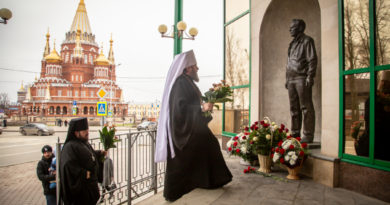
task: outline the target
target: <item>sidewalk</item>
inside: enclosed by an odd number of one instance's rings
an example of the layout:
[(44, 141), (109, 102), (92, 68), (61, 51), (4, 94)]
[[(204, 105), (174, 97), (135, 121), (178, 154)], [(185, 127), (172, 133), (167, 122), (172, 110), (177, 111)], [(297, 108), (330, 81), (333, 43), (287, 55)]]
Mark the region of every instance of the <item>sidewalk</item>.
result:
[[(6, 127), (2, 127), (4, 133), (5, 132), (19, 132), (19, 130), (20, 126), (8, 126)], [(55, 132), (67, 132), (69, 127), (61, 126), (62, 127), (56, 126), (48, 126), (52, 128), (53, 128)], [(102, 127), (100, 126), (89, 126), (89, 130), (92, 132), (97, 132), (97, 131), (102, 129)], [(127, 131), (131, 128), (130, 127), (118, 126), (115, 128), (119, 131)]]
[[(272, 177), (267, 177), (257, 174), (244, 174), (243, 171), (247, 166), (240, 165), (238, 157), (230, 157), (223, 151), (224, 157), (230, 170), (233, 175), (233, 181), (222, 188), (212, 190), (196, 189), (173, 203), (166, 202), (161, 192), (151, 197), (137, 203), (137, 205), (165, 205), (169, 204), (176, 205), (239, 205), (243, 204), (248, 205), (256, 204), (273, 205), (282, 205), (291, 204), (302, 205), (306, 204), (311, 205), (331, 205), (335, 204), (344, 205), (383, 205), (390, 204), (370, 197), (340, 188), (332, 188), (316, 183), (309, 178), (302, 177), (302, 179), (297, 181), (285, 181), (286, 171), (282, 170), (277, 170), (272, 173)], [(0, 169), (0, 204), (12, 205), (29, 204), (45, 204), (45, 200), (41, 184), (36, 175), (36, 166), (38, 161), (34, 161), (17, 165), (2, 167)]]
[(222, 188), (212, 190), (200, 189), (196, 189), (176, 201), (172, 203), (165, 201), (161, 192), (136, 204), (137, 205), (168, 205), (166, 204), (178, 205), (239, 205), (243, 204), (248, 205), (287, 205), (291, 204), (298, 205), (352, 205), (384, 205), (388, 203), (354, 192), (339, 188), (333, 188), (314, 182), (312, 179), (303, 177), (297, 181), (284, 179), (288, 172), (281, 170), (277, 170), (270, 174), (274, 177), (266, 177), (262, 175), (253, 173), (244, 175), (243, 171), (247, 166), (240, 165), (238, 157), (229, 157), (223, 152), (228, 166), (233, 175), (233, 181)]

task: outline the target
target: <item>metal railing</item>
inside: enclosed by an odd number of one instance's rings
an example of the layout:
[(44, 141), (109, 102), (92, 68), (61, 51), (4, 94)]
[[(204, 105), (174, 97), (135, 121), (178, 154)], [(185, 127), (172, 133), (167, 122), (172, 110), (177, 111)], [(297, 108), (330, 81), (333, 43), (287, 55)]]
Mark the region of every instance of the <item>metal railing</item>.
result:
[[(149, 193), (157, 193), (158, 189), (163, 187), (164, 185), (165, 163), (155, 163), (154, 158), (156, 139), (156, 131), (141, 131), (137, 132), (131, 132), (124, 134), (115, 135), (121, 140), (115, 143), (116, 148), (111, 148), (108, 152), (107, 156), (111, 158), (114, 166), (114, 181), (116, 185), (115, 189), (108, 191), (104, 191), (100, 185), (101, 198), (98, 204), (130, 204), (135, 200)], [(94, 138), (89, 140), (91, 145), (96, 150), (100, 150), (104, 148), (99, 138)], [(59, 150), (63, 143), (57, 142), (57, 150)], [(57, 157), (57, 167), (59, 167), (60, 157)], [(59, 189), (57, 189), (57, 199), (59, 199)], [(59, 169), (56, 170), (59, 174)], [(56, 181), (59, 181), (58, 176)]]

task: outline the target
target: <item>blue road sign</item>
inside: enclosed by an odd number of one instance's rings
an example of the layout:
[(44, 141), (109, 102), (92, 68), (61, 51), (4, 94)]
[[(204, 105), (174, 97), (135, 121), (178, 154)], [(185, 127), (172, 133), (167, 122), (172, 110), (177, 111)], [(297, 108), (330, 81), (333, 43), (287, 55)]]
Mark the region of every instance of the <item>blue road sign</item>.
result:
[(105, 102), (97, 102), (97, 115), (100, 116), (106, 116), (107, 114), (107, 102), (103, 101)]

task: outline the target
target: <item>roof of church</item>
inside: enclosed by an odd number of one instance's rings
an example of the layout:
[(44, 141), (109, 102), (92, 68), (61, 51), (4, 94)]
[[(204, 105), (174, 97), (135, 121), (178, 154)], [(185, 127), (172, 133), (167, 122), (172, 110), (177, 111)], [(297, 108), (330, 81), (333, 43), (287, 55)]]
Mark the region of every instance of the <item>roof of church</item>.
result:
[(53, 49), (50, 54), (45, 57), (45, 60), (49, 63), (60, 63), (62, 60), (58, 53), (57, 52), (55, 48), (55, 42), (53, 48)]
[(96, 60), (94, 61), (96, 65), (101, 65), (105, 66), (109, 65), (110, 62), (109, 61), (105, 56), (103, 53), (103, 48), (102, 46), (100, 54)]
[(80, 0), (76, 13), (74, 17), (73, 22), (70, 29), (70, 32), (77, 32), (77, 29), (80, 28), (81, 32), (81, 34), (84, 34), (86, 32), (88, 34), (92, 34), (92, 31), (90, 25), (89, 20), (86, 9), (85, 5), (84, 0)]

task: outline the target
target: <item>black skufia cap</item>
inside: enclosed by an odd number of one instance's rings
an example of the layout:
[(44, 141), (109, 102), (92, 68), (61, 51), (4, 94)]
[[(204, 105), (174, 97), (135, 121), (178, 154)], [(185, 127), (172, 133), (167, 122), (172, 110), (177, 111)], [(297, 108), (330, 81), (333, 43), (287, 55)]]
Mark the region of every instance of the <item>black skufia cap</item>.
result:
[(77, 139), (74, 132), (77, 131), (87, 130), (89, 126), (88, 125), (88, 119), (84, 117), (83, 118), (79, 118), (73, 119), (69, 122), (69, 127), (67, 137), (65, 141), (65, 143), (72, 140)]
[(42, 151), (42, 153), (48, 152), (52, 152), (52, 147), (48, 145), (44, 145), (46, 146), (43, 146)]

